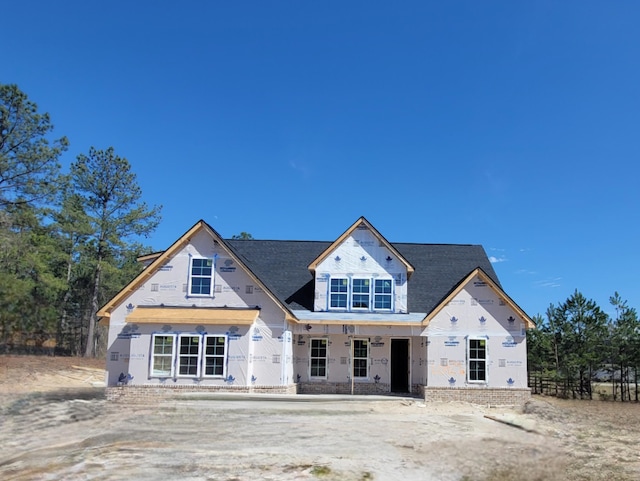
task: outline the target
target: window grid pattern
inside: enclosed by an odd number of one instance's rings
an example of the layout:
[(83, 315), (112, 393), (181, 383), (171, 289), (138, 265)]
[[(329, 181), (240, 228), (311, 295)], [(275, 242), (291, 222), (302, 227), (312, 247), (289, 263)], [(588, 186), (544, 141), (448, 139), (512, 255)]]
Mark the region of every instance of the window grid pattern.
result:
[(390, 310), (392, 307), (391, 299), (392, 289), (392, 281), (389, 279), (382, 279), (380, 280), (375, 280), (374, 287), (374, 308), (379, 309)]
[(172, 374), (174, 337), (169, 335), (155, 335), (153, 341), (153, 349), (152, 376), (170, 377)]
[(204, 376), (224, 376), (224, 363), (226, 356), (226, 338), (223, 336), (205, 336), (204, 369)]
[(327, 373), (327, 339), (311, 339), (310, 368), (310, 377), (326, 377)]
[(352, 308), (357, 309), (368, 309), (370, 300), (370, 279), (353, 279), (352, 284)]
[(468, 373), (470, 381), (486, 381), (486, 339), (469, 339), (469, 366)]
[(356, 339), (353, 342), (353, 374), (354, 378), (364, 378), (368, 377), (368, 340)]
[(178, 374), (181, 376), (198, 376), (199, 372), (200, 338), (199, 336), (187, 335), (189, 336), (180, 336), (180, 341), (179, 348), (180, 350), (178, 364)]
[(191, 282), (190, 294), (195, 295), (210, 295), (212, 283), (213, 261), (212, 259), (206, 259), (197, 258), (192, 259)]
[(331, 279), (330, 286), (330, 308), (340, 308), (347, 309), (348, 289), (348, 279), (344, 278), (338, 278), (334, 279)]

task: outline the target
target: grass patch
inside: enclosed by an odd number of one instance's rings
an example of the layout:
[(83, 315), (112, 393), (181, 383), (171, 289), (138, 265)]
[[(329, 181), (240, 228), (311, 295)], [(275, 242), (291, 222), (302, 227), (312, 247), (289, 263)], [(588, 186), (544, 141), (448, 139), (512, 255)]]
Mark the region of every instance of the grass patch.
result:
[(325, 466), (313, 466), (313, 467), (310, 472), (313, 475), (317, 477), (322, 477), (327, 476), (331, 474), (331, 470), (329, 467)]

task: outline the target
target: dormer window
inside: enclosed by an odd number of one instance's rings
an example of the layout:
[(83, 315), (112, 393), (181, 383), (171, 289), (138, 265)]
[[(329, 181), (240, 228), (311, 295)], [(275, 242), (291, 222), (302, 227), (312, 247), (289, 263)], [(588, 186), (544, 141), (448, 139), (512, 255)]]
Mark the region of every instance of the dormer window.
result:
[(355, 277), (353, 278), (330, 278), (329, 309), (335, 310), (356, 311), (389, 311), (393, 310), (393, 290), (394, 288), (392, 279), (362, 278)]
[(370, 305), (370, 279), (359, 279), (355, 278), (357, 279), (353, 279), (352, 296), (352, 309), (369, 309)]
[(330, 307), (337, 309), (347, 309), (348, 289), (348, 278), (337, 278), (335, 279), (331, 279), (330, 288)]
[(374, 308), (377, 310), (390, 310), (392, 307), (392, 279), (376, 279), (374, 287)]

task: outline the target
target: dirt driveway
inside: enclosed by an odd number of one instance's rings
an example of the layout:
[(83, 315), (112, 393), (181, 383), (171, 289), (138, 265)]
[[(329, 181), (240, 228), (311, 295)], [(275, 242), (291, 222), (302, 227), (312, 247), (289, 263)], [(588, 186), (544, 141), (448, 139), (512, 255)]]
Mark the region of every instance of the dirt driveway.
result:
[[(561, 480), (640, 480), (639, 448), (640, 406), (536, 399), (522, 412), (461, 404), (427, 403), (414, 399), (391, 399), (318, 397), (313, 402), (236, 396), (223, 399), (182, 398), (149, 405), (108, 404), (91, 373), (101, 376), (101, 365), (56, 364), (51, 357), (47, 366), (34, 366), (38, 361), (0, 357), (0, 447), (0, 480), (314, 480)], [(490, 419), (486, 416), (500, 419), (526, 429), (522, 429)]]

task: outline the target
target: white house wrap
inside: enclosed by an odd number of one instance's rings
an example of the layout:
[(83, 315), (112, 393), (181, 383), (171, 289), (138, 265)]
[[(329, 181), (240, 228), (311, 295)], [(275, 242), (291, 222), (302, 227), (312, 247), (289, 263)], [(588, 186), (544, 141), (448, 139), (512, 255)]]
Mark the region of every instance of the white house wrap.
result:
[(316, 393), (419, 393), (430, 399), (459, 399), (486, 403), (515, 404), (528, 398), (525, 330), (534, 326), (530, 318), (505, 294), (481, 245), (390, 244), (365, 218), (360, 218), (334, 242), (238, 240), (224, 239), (203, 220), (197, 223), (165, 251), (140, 258), (146, 269), (100, 310), (101, 321), (109, 326), (107, 367), (110, 398), (128, 398), (146, 388), (174, 390), (232, 390)]

